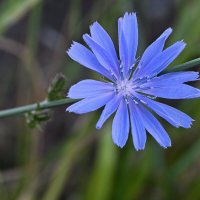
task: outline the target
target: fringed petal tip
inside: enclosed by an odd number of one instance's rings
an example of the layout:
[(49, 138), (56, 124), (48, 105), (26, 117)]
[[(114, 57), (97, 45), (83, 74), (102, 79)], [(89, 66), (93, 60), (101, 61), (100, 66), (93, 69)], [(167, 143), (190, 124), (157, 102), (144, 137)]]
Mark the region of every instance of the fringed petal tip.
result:
[(145, 150), (145, 146), (143, 147), (138, 148), (134, 147), (136, 151), (141, 151)]
[[(195, 89), (196, 89), (193, 95), (192, 94), (187, 96), (186, 99), (200, 98), (200, 89), (194, 88)], [(192, 86), (192, 88), (193, 88), (193, 87)]]
[(81, 112), (77, 109), (75, 107), (74, 109), (74, 104), (70, 106), (64, 111), (66, 112), (78, 114), (85, 114)]
[(79, 113), (79, 111), (71, 108), (69, 106), (65, 111), (65, 112), (78, 114), (82, 114), (84, 113)]
[(182, 51), (183, 51), (187, 44), (183, 41), (185, 40), (182, 40), (178, 41), (174, 44), (177, 45), (176, 47), (180, 54)]
[(191, 128), (192, 124), (192, 123), (188, 124), (187, 126), (185, 125), (184, 127), (180, 124), (176, 125), (174, 125), (174, 127), (179, 128), (186, 128), (187, 129)]
[(125, 145), (126, 144), (120, 144), (114, 141), (113, 141), (116, 146), (122, 149)]
[(190, 123), (186, 124), (188, 125), (182, 126), (181, 124), (176, 128), (182, 127), (188, 129), (192, 127), (193, 123), (193, 121), (196, 121), (191, 118), (190, 121), (191, 119)]
[(73, 48), (76, 43), (77, 45), (77, 42), (73, 41), (72, 42), (70, 46), (66, 51), (66, 52), (70, 57), (70, 53)]
[(200, 76), (199, 78), (200, 74), (199, 72), (196, 72), (197, 77), (196, 80), (200, 80)]
[(171, 141), (169, 144), (164, 146), (162, 144), (161, 147), (163, 147), (165, 149), (172, 147)]
[(122, 17), (126, 18), (124, 17), (129, 17), (136, 16), (136, 12), (125, 12), (124, 16)]
[(170, 137), (168, 142), (166, 142), (166, 144), (162, 146), (162, 147), (166, 149), (172, 147), (172, 144), (170, 139)]
[(187, 44), (186, 43), (184, 40), (181, 40), (176, 43), (180, 44), (181, 47), (182, 45), (183, 50), (185, 48)]
[(70, 107), (66, 108), (65, 112), (67, 112), (71, 113), (72, 111), (71, 112)]
[(75, 107), (76, 106), (74, 105), (78, 103), (75, 103), (66, 108), (65, 112), (73, 113), (80, 114)]
[(172, 144), (170, 138), (167, 142), (166, 140), (165, 143), (162, 143), (158, 142), (159, 146), (160, 146), (164, 149), (166, 149), (172, 147)]
[(167, 48), (166, 50), (171, 48), (170, 47), (174, 47), (174, 49), (172, 48), (174, 50), (178, 52), (176, 53), (178, 53), (174, 59), (183, 51), (187, 44), (186, 43), (184, 40), (181, 40), (174, 43), (174, 44)]
[(96, 25), (101, 25), (96, 21), (95, 21), (89, 26), (90, 30)]
[(199, 75), (200, 77), (200, 73), (199, 72), (191, 71), (186, 72), (192, 74), (193, 74), (193, 79), (186, 82), (193, 81), (195, 81), (200, 80)]

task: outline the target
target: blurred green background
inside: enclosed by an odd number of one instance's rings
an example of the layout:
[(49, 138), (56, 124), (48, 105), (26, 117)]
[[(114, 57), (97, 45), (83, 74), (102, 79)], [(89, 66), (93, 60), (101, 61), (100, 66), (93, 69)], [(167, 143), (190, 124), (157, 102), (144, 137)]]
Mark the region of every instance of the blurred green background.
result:
[[(9, 118), (0, 120), (0, 200), (119, 200), (146, 199), (150, 200), (171, 199), (195, 200), (200, 198), (200, 100), (171, 101), (166, 102), (190, 115), (195, 121), (191, 129), (176, 129), (161, 120), (172, 140), (172, 147), (164, 150), (149, 136), (145, 151), (135, 152), (130, 136), (128, 143), (122, 150), (113, 144), (111, 138), (111, 119), (107, 122), (101, 130), (97, 131), (95, 126), (101, 111), (81, 116), (65, 113), (65, 106), (54, 109), (51, 120), (34, 129), (29, 128), (24, 117)], [(0, 0), (0, 109), (4, 109), (17, 106), (41, 101), (46, 97), (48, 86), (57, 73), (62, 72), (67, 77), (67, 85), (66, 92), (72, 84), (84, 78), (102, 78), (96, 74), (84, 68), (70, 59), (65, 53), (73, 40), (82, 42), (82, 34), (89, 31), (89, 25), (97, 19), (109, 33), (117, 46), (117, 18), (123, 15), (125, 11), (136, 11), (139, 23), (139, 46), (138, 55), (163, 31), (168, 27), (172, 27), (174, 31), (168, 42), (168, 45), (175, 41), (184, 39), (188, 46), (174, 64), (182, 63), (200, 56), (200, 0), (81, 0)], [(196, 83), (197, 88), (200, 84)]]

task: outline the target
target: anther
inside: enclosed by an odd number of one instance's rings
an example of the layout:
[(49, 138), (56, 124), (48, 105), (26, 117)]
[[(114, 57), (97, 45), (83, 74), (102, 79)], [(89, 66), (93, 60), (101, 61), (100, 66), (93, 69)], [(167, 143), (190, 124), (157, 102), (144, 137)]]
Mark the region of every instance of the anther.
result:
[(126, 95), (125, 100), (125, 101), (128, 106), (129, 102), (127, 97)]
[(135, 65), (135, 63), (131, 65), (129, 69), (132, 70)]
[(146, 105), (148, 104), (144, 101), (140, 99), (140, 102)]
[(156, 99), (158, 97), (152, 96), (145, 96), (148, 97), (150, 99)]
[(138, 105), (138, 102), (135, 98), (135, 97), (131, 95), (130, 97), (136, 105), (137, 103)]
[(121, 80), (123, 80), (124, 76), (123, 75), (123, 68), (122, 70), (121, 68), (120, 73)]
[(111, 76), (113, 79), (113, 81), (117, 81), (117, 79), (112, 71), (110, 69), (109, 73), (110, 71)]

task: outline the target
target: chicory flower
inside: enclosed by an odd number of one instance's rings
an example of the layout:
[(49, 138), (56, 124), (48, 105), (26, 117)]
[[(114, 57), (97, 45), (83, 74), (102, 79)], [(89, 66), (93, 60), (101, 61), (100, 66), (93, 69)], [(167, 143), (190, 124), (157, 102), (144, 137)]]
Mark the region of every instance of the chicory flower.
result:
[(198, 72), (173, 72), (159, 75), (183, 50), (186, 44), (182, 41), (178, 41), (164, 50), (165, 42), (173, 30), (169, 28), (162, 33), (160, 37), (147, 47), (140, 59), (136, 59), (136, 55), (138, 44), (138, 27), (136, 13), (125, 13), (124, 17), (118, 18), (118, 30), (119, 58), (116, 52), (114, 45), (109, 35), (98, 22), (93, 23), (90, 28), (90, 35), (84, 33), (83, 38), (90, 50), (80, 43), (74, 42), (67, 53), (74, 60), (84, 66), (104, 76), (108, 80), (104, 82), (89, 79), (81, 81), (70, 88), (68, 95), (69, 98), (78, 99), (83, 99), (67, 108), (67, 111), (82, 114), (94, 111), (104, 106), (104, 109), (96, 125), (96, 129), (100, 129), (104, 123), (112, 114), (116, 112), (112, 125), (112, 134), (113, 142), (120, 147), (123, 147), (127, 141), (130, 129), (132, 134), (133, 143), (136, 150), (141, 150), (145, 148), (147, 130), (162, 147), (166, 148), (171, 146), (171, 141), (167, 133), (161, 124), (154, 116), (151, 111), (157, 114), (176, 127), (190, 128), (193, 120), (186, 114), (166, 104), (155, 101), (156, 97), (170, 99), (186, 99), (195, 98), (200, 96), (200, 90), (184, 83), (198, 80)]

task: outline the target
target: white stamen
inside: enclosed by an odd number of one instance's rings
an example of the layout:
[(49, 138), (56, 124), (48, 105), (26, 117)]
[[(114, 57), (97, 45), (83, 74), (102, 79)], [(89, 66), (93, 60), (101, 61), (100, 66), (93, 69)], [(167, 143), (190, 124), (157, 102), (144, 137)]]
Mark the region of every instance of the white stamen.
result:
[(147, 103), (144, 101), (140, 99), (140, 102), (146, 105)]

